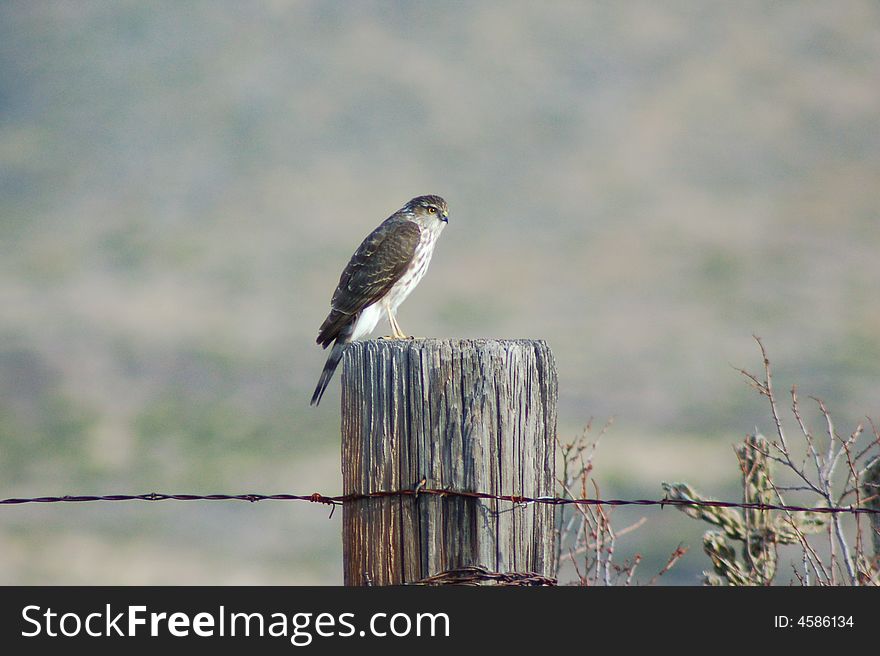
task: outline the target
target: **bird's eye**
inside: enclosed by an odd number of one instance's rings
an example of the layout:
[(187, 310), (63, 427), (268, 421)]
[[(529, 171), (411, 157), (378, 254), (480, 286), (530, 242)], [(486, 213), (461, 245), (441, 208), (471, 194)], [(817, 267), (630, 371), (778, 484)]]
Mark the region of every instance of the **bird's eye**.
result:
[(434, 214), (438, 211), (437, 210), (435, 207), (428, 207), (428, 212)]

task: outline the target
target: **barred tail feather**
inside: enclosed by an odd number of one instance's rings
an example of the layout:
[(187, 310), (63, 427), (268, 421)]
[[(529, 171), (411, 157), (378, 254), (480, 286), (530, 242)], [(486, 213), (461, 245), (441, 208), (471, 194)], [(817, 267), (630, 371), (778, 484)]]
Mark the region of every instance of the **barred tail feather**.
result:
[(344, 326), (337, 337), (326, 362), (311, 400), (310, 405), (314, 406), (318, 405), (342, 357), (345, 347), (351, 340), (356, 320), (352, 320), (350, 323)]

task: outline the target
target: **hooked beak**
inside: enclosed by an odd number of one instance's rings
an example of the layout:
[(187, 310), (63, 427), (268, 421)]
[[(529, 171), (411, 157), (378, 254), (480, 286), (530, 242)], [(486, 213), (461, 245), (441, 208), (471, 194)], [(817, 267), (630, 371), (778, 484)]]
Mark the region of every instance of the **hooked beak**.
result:
[(442, 221), (448, 223), (448, 211), (444, 210), (441, 215), (441, 217), (440, 217)]

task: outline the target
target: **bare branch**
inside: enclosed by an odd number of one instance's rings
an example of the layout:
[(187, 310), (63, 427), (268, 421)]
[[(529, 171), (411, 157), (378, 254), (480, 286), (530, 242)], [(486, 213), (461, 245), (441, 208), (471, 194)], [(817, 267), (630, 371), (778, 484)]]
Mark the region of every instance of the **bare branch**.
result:
[(653, 585), (656, 581), (670, 570), (689, 550), (689, 548), (681, 544), (680, 544), (672, 554), (664, 567), (649, 581), (648, 585)]

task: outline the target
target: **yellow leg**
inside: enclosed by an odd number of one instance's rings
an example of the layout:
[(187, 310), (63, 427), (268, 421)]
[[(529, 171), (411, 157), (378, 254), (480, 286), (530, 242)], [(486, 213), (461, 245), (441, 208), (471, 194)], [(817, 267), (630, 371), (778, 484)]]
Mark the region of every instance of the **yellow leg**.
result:
[(407, 337), (406, 333), (402, 329), (399, 324), (395, 316), (392, 313), (390, 316), (392, 322), (393, 332), (394, 336), (399, 339), (406, 339)]
[(392, 331), (392, 335), (387, 338), (391, 339), (406, 339), (407, 337), (400, 327), (394, 315), (391, 311), (390, 308), (386, 307), (386, 311), (387, 315)]

